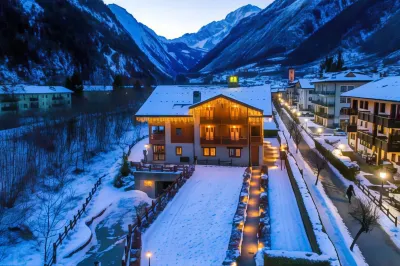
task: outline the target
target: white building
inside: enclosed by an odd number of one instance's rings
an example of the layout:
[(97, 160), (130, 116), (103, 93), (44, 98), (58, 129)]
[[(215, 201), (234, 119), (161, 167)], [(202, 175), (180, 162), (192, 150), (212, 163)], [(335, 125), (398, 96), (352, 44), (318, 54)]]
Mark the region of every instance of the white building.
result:
[(323, 78), (315, 79), (311, 82), (315, 87), (314, 109), (315, 117), (314, 122), (322, 125), (326, 127), (340, 127), (344, 128), (349, 121), (349, 116), (345, 114), (345, 109), (350, 108), (350, 99), (346, 99), (345, 97), (341, 97), (341, 94), (351, 90), (372, 81), (374, 79), (367, 75), (360, 73), (349, 71), (333, 73), (327, 73)]
[(312, 79), (299, 79), (296, 84), (295, 87), (299, 95), (297, 105), (297, 109), (303, 111), (304, 110), (310, 111), (314, 111), (313, 97), (314, 93), (314, 84), (311, 83)]
[(72, 91), (60, 86), (42, 86), (20, 85), (13, 86), (11, 85), (0, 85), (0, 114), (33, 111), (43, 111), (70, 108), (71, 106), (71, 97)]

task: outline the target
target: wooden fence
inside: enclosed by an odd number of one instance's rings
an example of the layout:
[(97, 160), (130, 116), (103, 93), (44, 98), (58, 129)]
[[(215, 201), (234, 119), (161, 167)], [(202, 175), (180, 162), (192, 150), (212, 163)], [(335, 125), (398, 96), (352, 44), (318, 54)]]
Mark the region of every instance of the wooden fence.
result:
[(137, 216), (133, 224), (128, 225), (128, 233), (126, 237), (124, 248), (124, 253), (122, 259), (122, 266), (140, 265), (141, 237), (141, 230), (143, 226), (149, 226), (156, 218), (161, 211), (165, 208), (167, 204), (176, 194), (186, 181), (188, 179), (191, 177), (195, 169), (194, 165), (184, 167), (184, 170), (176, 180), (176, 181), (167, 188), (165, 192), (154, 201), (152, 201), (152, 205), (150, 207), (146, 207), (143, 215), (137, 215)]
[(108, 174), (101, 176), (96, 182), (94, 186), (89, 193), (89, 194), (85, 201), (82, 205), (82, 208), (78, 210), (77, 214), (73, 216), (73, 219), (69, 221), (69, 222), (64, 228), (63, 232), (59, 234), (57, 239), (53, 244), (53, 251), (49, 262), (45, 264), (45, 266), (49, 266), (53, 265), (57, 263), (57, 248), (61, 245), (63, 240), (65, 239), (68, 234), (76, 225), (79, 220), (82, 216), (86, 209), (86, 208), (92, 199), (94, 194), (97, 190), (100, 185), (101, 185), (102, 179)]
[(202, 165), (217, 165), (222, 166), (220, 165), (227, 166), (232, 166), (233, 164), (233, 160), (226, 160), (226, 161), (218, 159), (207, 159), (203, 160), (197, 160), (197, 164)]
[(374, 193), (371, 193), (369, 189), (365, 186), (358, 180), (355, 183), (366, 196), (379, 207), (382, 211), (395, 225), (395, 227), (397, 227), (397, 223), (398, 221), (397, 216), (393, 215), (390, 211), (388, 207), (387, 209), (373, 194)]

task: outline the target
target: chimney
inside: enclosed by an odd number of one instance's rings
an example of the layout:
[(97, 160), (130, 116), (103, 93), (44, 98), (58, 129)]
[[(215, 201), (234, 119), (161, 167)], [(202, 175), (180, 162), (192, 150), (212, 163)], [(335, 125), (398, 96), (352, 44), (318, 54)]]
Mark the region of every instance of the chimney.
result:
[(199, 91), (193, 91), (193, 104), (195, 104), (201, 102), (201, 92)]
[(295, 69), (293, 68), (289, 68), (289, 81), (290, 83), (294, 81), (295, 79)]

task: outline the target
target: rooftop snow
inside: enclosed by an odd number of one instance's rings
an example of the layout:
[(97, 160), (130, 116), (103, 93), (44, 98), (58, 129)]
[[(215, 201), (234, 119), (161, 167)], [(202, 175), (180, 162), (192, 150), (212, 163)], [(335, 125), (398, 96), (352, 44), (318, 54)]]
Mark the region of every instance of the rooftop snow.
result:
[(388, 77), (380, 79), (366, 84), (347, 92), (343, 93), (342, 96), (360, 98), (374, 99), (378, 100), (391, 101), (395, 101), (400, 102), (400, 76), (395, 76), (391, 77)]
[(343, 72), (325, 73), (323, 78), (317, 79), (312, 80), (311, 83), (315, 83), (336, 82), (347, 82), (345, 81), (352, 82), (368, 82), (373, 80), (374, 79), (370, 76), (366, 75), (362, 73), (349, 71), (348, 71)]
[(298, 82), (300, 84), (300, 88), (303, 89), (314, 89), (314, 85), (310, 82), (313, 80), (307, 79), (299, 79)]
[(64, 87), (60, 86), (46, 86), (24, 85), (18, 85), (14, 86), (10, 85), (11, 86), (5, 85), (0, 85), (0, 94), (44, 94), (65, 93), (73, 93), (72, 91)]
[(220, 86), (158, 86), (136, 114), (138, 116), (185, 116), (189, 115), (189, 109), (193, 104), (193, 91), (201, 91), (201, 100), (205, 101), (219, 95), (223, 95), (263, 111), (264, 116), (272, 116), (270, 85), (262, 85), (264, 86), (249, 87), (231, 88)]

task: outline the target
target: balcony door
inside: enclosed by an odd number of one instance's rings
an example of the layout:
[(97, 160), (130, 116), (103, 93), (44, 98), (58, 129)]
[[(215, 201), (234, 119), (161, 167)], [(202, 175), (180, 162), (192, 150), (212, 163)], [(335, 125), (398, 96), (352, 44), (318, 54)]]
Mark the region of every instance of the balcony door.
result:
[(232, 127), (230, 129), (230, 136), (231, 140), (238, 141), (240, 137), (240, 128)]
[(239, 108), (237, 106), (233, 106), (232, 108), (231, 106), (230, 117), (231, 115), (231, 120), (238, 120), (239, 118)]
[(213, 127), (206, 127), (206, 140), (214, 140), (215, 134), (215, 128)]
[(206, 116), (205, 114), (206, 119), (211, 120), (213, 120), (214, 116), (214, 107), (206, 107)]

